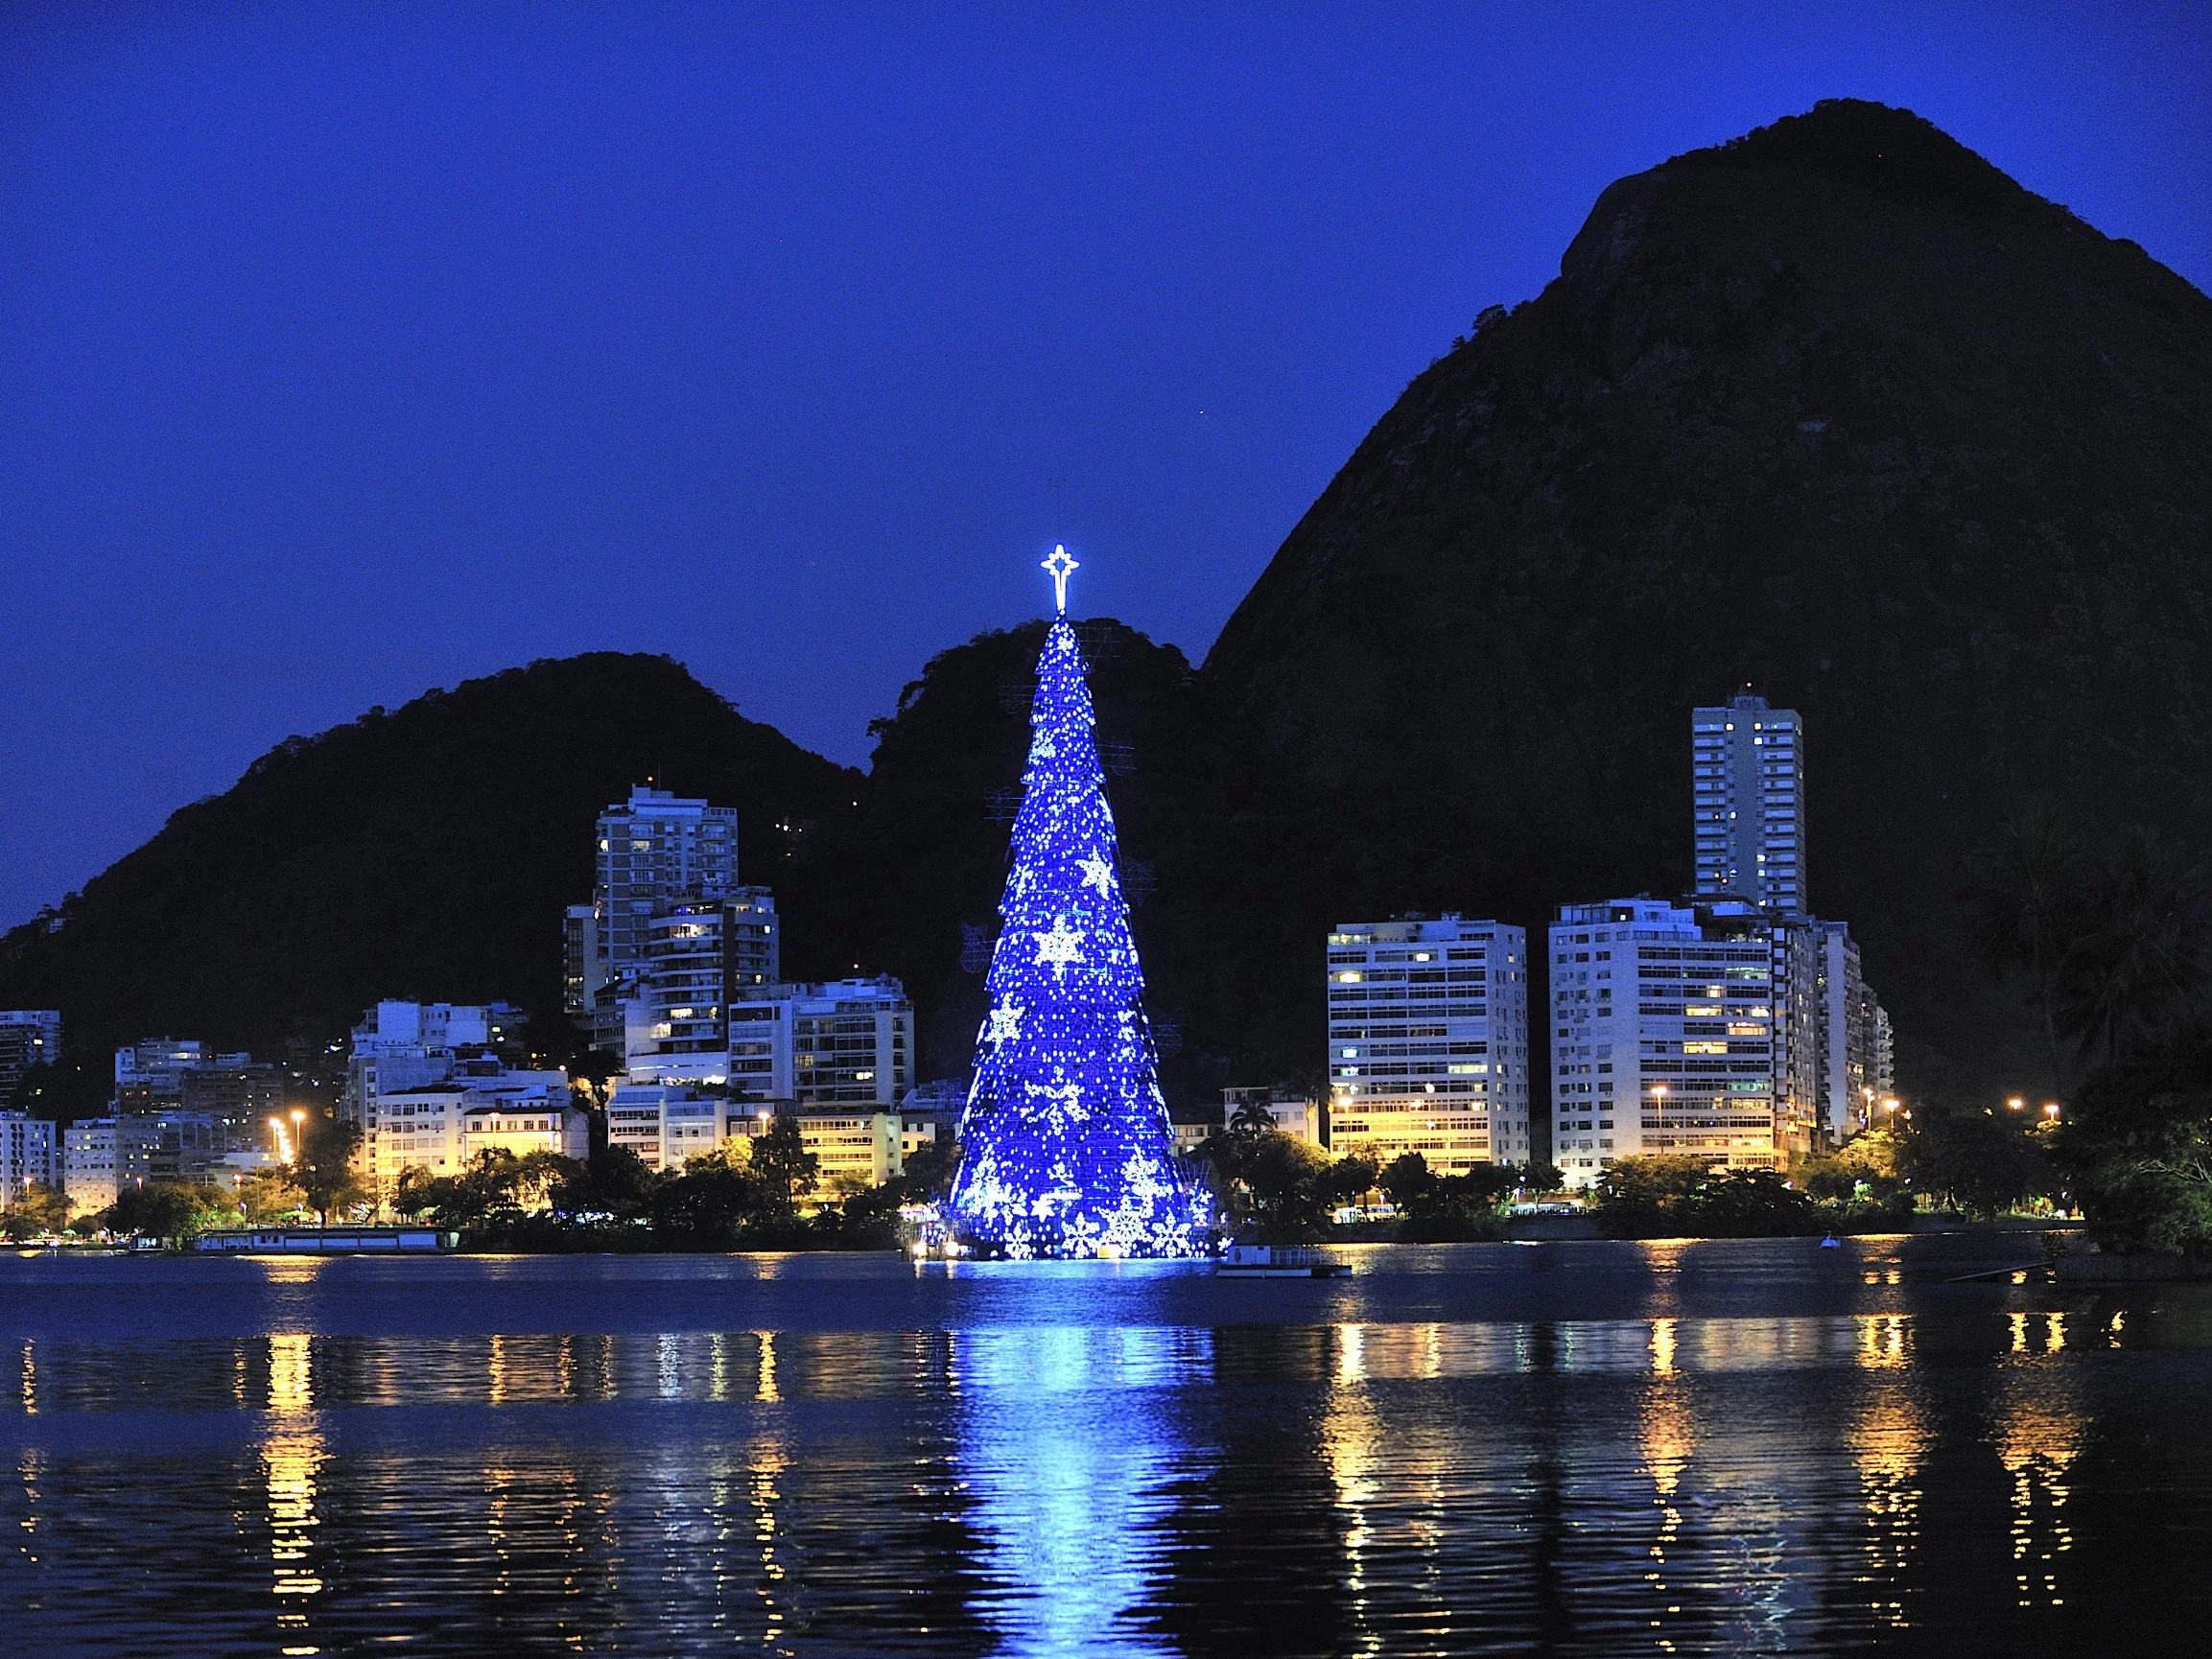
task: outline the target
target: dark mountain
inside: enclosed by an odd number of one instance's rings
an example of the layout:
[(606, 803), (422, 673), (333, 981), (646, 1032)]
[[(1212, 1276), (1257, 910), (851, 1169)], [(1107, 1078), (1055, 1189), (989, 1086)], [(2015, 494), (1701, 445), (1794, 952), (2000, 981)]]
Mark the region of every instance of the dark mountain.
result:
[(1244, 721), (1339, 849), (1301, 899), (1301, 938), (1332, 911), (1442, 903), (1536, 923), (1559, 900), (1683, 888), (1690, 872), (1688, 712), (1747, 683), (1807, 721), (1811, 903), (1851, 923), (1896, 1023), (1907, 1083), (1988, 1089), (2041, 1076), (2022, 1019), (1963, 960), (1954, 899), (1962, 859), (2025, 800), (2051, 796), (2094, 830), (2141, 819), (2195, 838), (2212, 802), (2212, 301), (2142, 252), (2037, 198), (1909, 111), (1840, 102), (1619, 181), (1605, 192), (1541, 297), (1496, 312), (1410, 386), (1292, 533), (1206, 660), (1208, 689)]
[(862, 781), (738, 713), (668, 658), (598, 652), (478, 679), (270, 751), (226, 793), (179, 809), (154, 838), (92, 880), (50, 920), (15, 929), (0, 942), (0, 1006), (59, 1006), (69, 1047), (79, 1056), (160, 1032), (271, 1052), (289, 1035), (341, 1036), (380, 995), (463, 1001), (507, 998), (540, 1015), (559, 1010), (561, 906), (589, 899), (593, 878), (592, 826), (599, 809), (646, 779), (739, 807), (741, 873), (777, 887), (799, 972), (835, 971), (843, 943), (823, 922), (830, 880), (813, 848), (843, 833)]

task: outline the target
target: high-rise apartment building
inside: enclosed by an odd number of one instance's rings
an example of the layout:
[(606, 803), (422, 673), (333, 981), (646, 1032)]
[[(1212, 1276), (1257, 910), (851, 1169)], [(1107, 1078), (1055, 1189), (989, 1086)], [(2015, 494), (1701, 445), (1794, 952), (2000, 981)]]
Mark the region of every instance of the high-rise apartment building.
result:
[(1550, 933), (1553, 1018), (1553, 1159), (1571, 1185), (1591, 1185), (1616, 1158), (1661, 1153), (1699, 1154), (1736, 1168), (1781, 1168), (1794, 1142), (1808, 1144), (1811, 1102), (1796, 1095), (1790, 1045), (1777, 1039), (1777, 1010), (1790, 998), (1789, 931), (1747, 905), (1720, 913), (1640, 898), (1561, 907)]
[(735, 1000), (779, 982), (780, 943), (772, 895), (761, 888), (740, 888), (724, 900), (672, 902), (647, 921), (644, 960), (624, 1007), (624, 1053), (629, 1063), (660, 1065), (665, 1076), (683, 1075), (686, 1057), (723, 1056), (730, 1052), (730, 1007)]
[(1367, 1154), (1386, 1163), (1406, 1152), (1420, 1152), (1435, 1174), (1461, 1174), (1483, 1162), (1524, 1163), (1530, 1157), (1526, 936), (1520, 927), (1447, 914), (1438, 919), (1411, 915), (1388, 922), (1340, 923), (1327, 940), (1328, 1027), (1330, 1084), (1329, 1144), (1333, 1155)]
[(596, 880), (592, 907), (573, 906), (564, 915), (569, 1013), (587, 1016), (601, 987), (629, 977), (644, 961), (649, 922), (669, 904), (686, 900), (717, 900), (730, 896), (738, 881), (738, 822), (736, 810), (642, 785), (633, 788), (626, 803), (610, 806), (598, 820)]
[(1795, 711), (1773, 709), (1748, 690), (1724, 706), (1694, 710), (1692, 733), (1696, 893), (1701, 897), (1734, 899), (1789, 916), (1805, 914), (1807, 895), (1802, 728)]
[(61, 1016), (58, 1010), (21, 1010), (0, 1012), (0, 1110), (13, 1105), (25, 1073), (35, 1064), (57, 1064), (61, 1057)]
[(725, 1046), (666, 1052), (678, 1040), (676, 1020), (647, 1021), (643, 1001), (634, 1002), (626, 1064), (628, 1078), (640, 1084), (727, 1084), (736, 1100), (791, 1103), (802, 1109), (868, 1106), (896, 1109), (912, 1085), (913, 1017), (910, 1001), (897, 979), (879, 976), (815, 984), (773, 984), (740, 988), (724, 1014)]

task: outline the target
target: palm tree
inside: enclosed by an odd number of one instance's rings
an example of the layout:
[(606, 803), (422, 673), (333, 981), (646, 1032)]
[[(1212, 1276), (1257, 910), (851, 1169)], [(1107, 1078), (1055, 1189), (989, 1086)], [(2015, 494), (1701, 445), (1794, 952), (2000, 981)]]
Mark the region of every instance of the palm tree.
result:
[(2057, 984), (2058, 1024), (2077, 1038), (2076, 1060), (2120, 1058), (2171, 1030), (2200, 1005), (2212, 979), (2212, 937), (2208, 937), (2207, 890), (2201, 868), (2179, 863), (2152, 830), (2130, 829), (2116, 857), (2092, 872), (2079, 930), (2060, 966)]
[(1245, 1096), (1239, 1103), (1230, 1120), (1228, 1127), (1233, 1132), (1259, 1134), (1274, 1132), (1277, 1126), (1266, 1100), (1256, 1092)]

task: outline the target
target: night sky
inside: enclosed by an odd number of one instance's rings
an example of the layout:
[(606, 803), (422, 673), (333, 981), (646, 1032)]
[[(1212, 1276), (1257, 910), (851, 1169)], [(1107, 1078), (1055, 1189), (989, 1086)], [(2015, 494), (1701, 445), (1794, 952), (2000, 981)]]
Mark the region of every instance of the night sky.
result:
[(11, 7), (0, 28), (0, 925), (59, 899), (278, 740), (530, 658), (605, 647), (671, 652), (745, 712), (842, 760), (865, 762), (865, 728), (934, 650), (1040, 612), (1056, 526), (1084, 562), (1073, 609), (1118, 616), (1198, 657), (1294, 522), (1398, 391), (1487, 305), (1533, 295), (1608, 181), (1840, 94), (1912, 105), (2036, 190), (2212, 288), (2212, 25), (2200, 5), (1119, 7), (800, 7), (763, 22), (734, 5)]

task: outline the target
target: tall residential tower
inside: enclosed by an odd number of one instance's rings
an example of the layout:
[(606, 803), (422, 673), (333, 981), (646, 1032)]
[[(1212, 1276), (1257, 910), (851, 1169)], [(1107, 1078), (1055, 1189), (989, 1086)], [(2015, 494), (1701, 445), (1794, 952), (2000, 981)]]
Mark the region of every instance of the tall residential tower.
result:
[(1796, 711), (1773, 709), (1747, 689), (1725, 706), (1695, 709), (1692, 724), (1696, 892), (1699, 897), (1735, 899), (1792, 917), (1807, 913), (1802, 725)]

